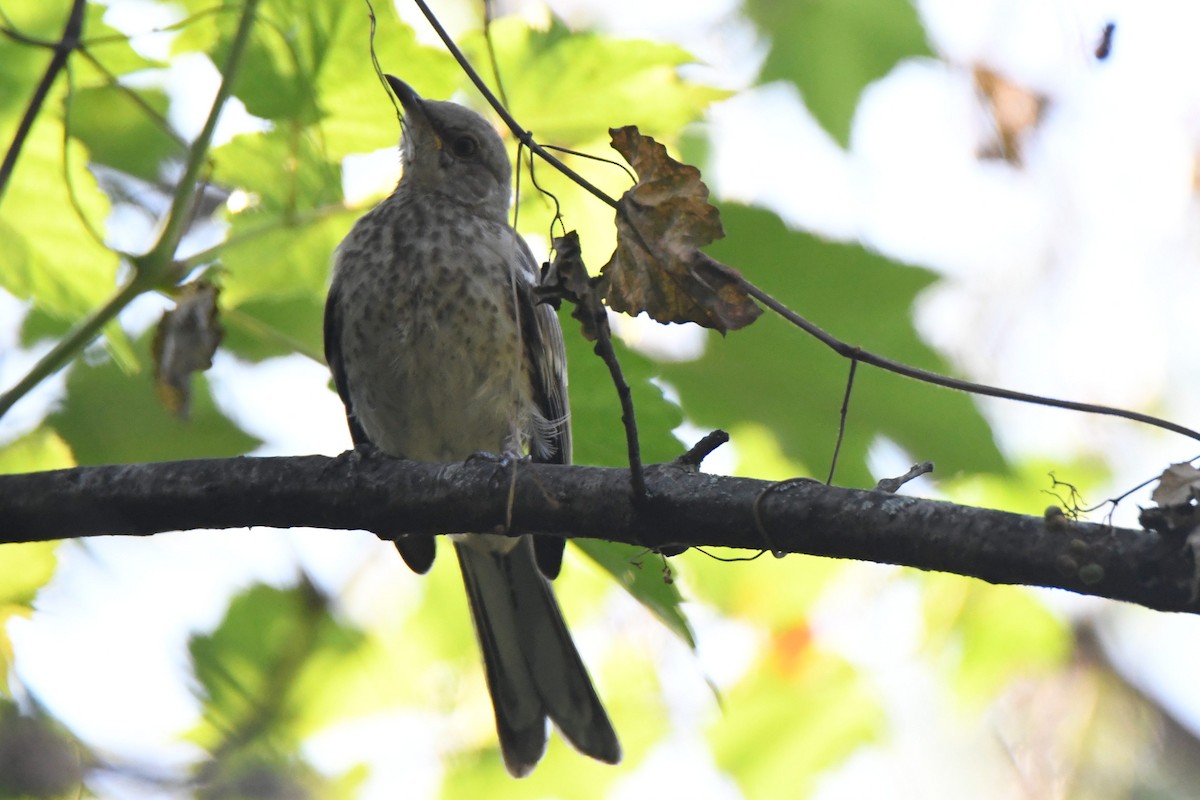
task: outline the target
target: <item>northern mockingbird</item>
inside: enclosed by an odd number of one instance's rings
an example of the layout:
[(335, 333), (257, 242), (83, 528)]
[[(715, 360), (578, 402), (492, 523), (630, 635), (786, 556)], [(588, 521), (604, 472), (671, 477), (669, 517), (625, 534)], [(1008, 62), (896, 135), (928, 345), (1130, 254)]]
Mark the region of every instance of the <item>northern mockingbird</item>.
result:
[[(430, 461), (462, 460), (480, 451), (530, 455), (539, 462), (570, 463), (565, 351), (555, 311), (535, 301), (536, 263), (524, 241), (509, 224), (511, 165), (501, 137), (481, 115), (454, 103), (424, 100), (403, 81), (386, 77), (403, 108), (402, 177), (392, 194), (358, 221), (337, 249), (325, 319), (325, 351), (356, 445), (370, 444), (393, 456)], [(578, 750), (601, 761), (616, 763), (621, 755), (616, 735), (569, 634), (548, 580), (558, 573), (564, 540), (550, 537), (455, 534), (454, 541), (483, 658), (505, 765), (514, 776), (528, 775), (546, 750), (548, 717)], [(433, 564), (434, 537), (403, 537), (395, 543), (410, 568), (423, 573)]]

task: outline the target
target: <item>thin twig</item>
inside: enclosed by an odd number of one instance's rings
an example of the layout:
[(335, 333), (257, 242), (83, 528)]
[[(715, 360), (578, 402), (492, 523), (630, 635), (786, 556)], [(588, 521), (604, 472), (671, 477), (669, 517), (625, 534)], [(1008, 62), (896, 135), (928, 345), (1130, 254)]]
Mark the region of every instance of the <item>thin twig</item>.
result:
[(596, 322), (597, 339), (594, 351), (602, 358), (610, 372), (611, 380), (616, 388), (622, 410), (622, 421), (626, 429), (627, 451), (634, 501), (639, 502), (645, 501), (648, 497), (640, 448), (636, 419), (630, 387), (624, 376), (612, 345), (611, 332), (604, 307), (595, 309), (597, 317)]
[(744, 278), (739, 278), (739, 284), (745, 292), (843, 357), (852, 358), (890, 372), (931, 384), (975, 394), (1094, 414), (1118, 417), (1150, 425), (1200, 441), (1200, 433), (1184, 426), (1146, 414), (1105, 406), (1050, 398), (1001, 388), (950, 377), (888, 359), (843, 342), (795, 312)]
[(79, 46), (82, 34), (86, 4), (85, 0), (74, 0), (73, 4), (61, 37), (54, 47), (54, 54), (31, 98), (3, 161), (0, 165), (0, 202), (1, 202), (21, 151), (32, 127), (60, 71), (64, 68), (71, 53)]
[(63, 110), (61, 146), (62, 146), (62, 175), (69, 201), (76, 218), (92, 240), (103, 249), (108, 247), (103, 234), (95, 225), (84, 210), (78, 195), (77, 187), (72, 176), (71, 143), (72, 119), (71, 119), (74, 91), (74, 74), (69, 62), (66, 67), (67, 81), (67, 92)]
[(903, 475), (879, 480), (874, 490), (895, 494), (903, 485), (916, 478), (934, 472), (934, 466), (932, 462), (926, 461), (914, 465)]
[(490, 89), (445, 29), (424, 0), (413, 0), (416, 4), (464, 72), (514, 135), (529, 149), (598, 199), (615, 209), (619, 207), (616, 200), (574, 171), (536, 142), (529, 131), (523, 129), (503, 104)]
[(854, 382), (858, 361), (857, 355), (851, 355), (850, 360), (850, 366), (839, 416), (838, 430), (834, 449), (826, 482), (827, 485), (832, 485), (843, 440), (848, 416), (848, 410)]
[(509, 102), (504, 87), (496, 54), (491, 28), (494, 20), (492, 14), (493, 0), (484, 0), (484, 14), (483, 33), (490, 64), (496, 84), (500, 99), (504, 106), (508, 108)]
[(698, 469), (705, 458), (722, 445), (730, 441), (730, 436), (726, 431), (717, 429), (704, 436), (685, 453), (676, 458), (674, 463), (678, 465)]

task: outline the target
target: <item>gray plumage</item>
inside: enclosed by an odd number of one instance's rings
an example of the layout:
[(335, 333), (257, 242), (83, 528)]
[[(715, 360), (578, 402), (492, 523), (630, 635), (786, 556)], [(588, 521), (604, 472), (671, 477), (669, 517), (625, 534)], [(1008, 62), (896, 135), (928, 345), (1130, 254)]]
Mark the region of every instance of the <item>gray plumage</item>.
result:
[[(554, 310), (535, 301), (536, 263), (523, 240), (508, 224), (511, 168), (502, 140), (482, 116), (457, 104), (424, 100), (400, 80), (387, 76), (404, 109), (403, 174), (395, 192), (357, 222), (337, 251), (325, 322), (326, 355), (356, 444), (369, 443), (392, 455), (427, 461), (459, 461), (477, 452), (528, 453), (537, 461), (569, 464), (571, 451), (563, 337)], [(548, 717), (582, 753), (613, 764), (620, 759), (620, 745), (565, 625), (548, 580), (557, 574), (564, 542), (561, 538), (464, 534), (453, 536), (483, 657), (505, 764), (513, 775), (527, 775), (545, 752)], [(428, 570), (434, 558), (434, 537), (402, 537), (396, 544), (406, 562), (419, 573)]]

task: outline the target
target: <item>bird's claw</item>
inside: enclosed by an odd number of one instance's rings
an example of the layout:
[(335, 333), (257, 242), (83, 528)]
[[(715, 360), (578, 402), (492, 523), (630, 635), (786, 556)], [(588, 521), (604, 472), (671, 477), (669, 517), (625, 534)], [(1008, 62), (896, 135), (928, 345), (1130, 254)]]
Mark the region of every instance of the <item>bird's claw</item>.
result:
[(473, 453), (466, 458), (465, 463), (469, 464), (477, 462), (482, 462), (491, 463), (503, 468), (507, 468), (524, 461), (529, 461), (531, 457), (510, 451), (505, 451), (498, 455), (490, 452), (481, 450)]

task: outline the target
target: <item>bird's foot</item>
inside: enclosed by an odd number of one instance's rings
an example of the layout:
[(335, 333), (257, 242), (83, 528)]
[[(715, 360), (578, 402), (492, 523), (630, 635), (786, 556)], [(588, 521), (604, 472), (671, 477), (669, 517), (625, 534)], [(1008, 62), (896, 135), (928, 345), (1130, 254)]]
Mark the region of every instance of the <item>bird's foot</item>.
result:
[(503, 468), (507, 468), (519, 463), (531, 460), (529, 456), (511, 451), (505, 451), (498, 455), (490, 452), (481, 450), (473, 453), (465, 459), (465, 463), (470, 464), (480, 462), (491, 463)]

